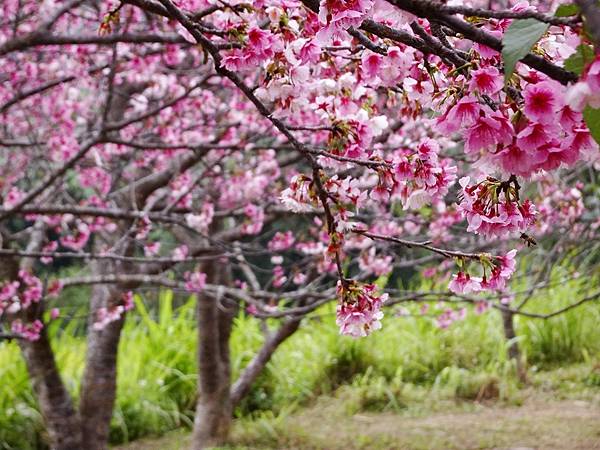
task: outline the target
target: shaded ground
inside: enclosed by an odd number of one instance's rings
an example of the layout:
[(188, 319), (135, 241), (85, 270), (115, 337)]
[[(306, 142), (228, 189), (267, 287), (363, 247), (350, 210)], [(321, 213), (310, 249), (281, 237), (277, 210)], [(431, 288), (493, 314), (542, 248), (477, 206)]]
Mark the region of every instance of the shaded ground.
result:
[[(456, 406), (448, 406), (451, 411), (419, 417), (390, 413), (362, 413), (350, 415), (340, 411), (339, 399), (320, 400), (316, 405), (285, 417), (258, 420), (254, 422), (242, 421), (236, 423), (233, 438), (234, 446), (227, 448), (270, 449), (324, 449), (328, 450), (367, 449), (526, 449), (562, 450), (575, 449), (587, 450), (600, 449), (600, 406), (597, 402), (578, 400), (562, 400), (536, 397), (526, 400), (522, 406), (504, 407), (498, 404), (483, 405), (475, 404)], [(116, 448), (122, 450), (174, 450), (187, 448), (189, 436), (181, 431), (156, 440), (145, 440)]]

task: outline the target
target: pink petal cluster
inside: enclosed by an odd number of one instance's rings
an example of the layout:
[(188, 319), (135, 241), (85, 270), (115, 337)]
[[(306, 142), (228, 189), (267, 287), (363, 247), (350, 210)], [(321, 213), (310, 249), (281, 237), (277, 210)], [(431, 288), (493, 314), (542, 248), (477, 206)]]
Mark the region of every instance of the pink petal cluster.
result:
[(456, 294), (468, 294), (481, 291), (481, 278), (471, 278), (469, 274), (459, 270), (458, 274), (453, 274), (452, 279), (449, 284), (449, 289)]
[(431, 139), (425, 139), (418, 146), (416, 152), (406, 151), (400, 151), (394, 161), (394, 177), (398, 184), (392, 197), (398, 197), (402, 202), (405, 209), (418, 209), (434, 200), (442, 199), (456, 179), (457, 167), (451, 164), (448, 160), (439, 158), (440, 147), (438, 143)]
[(36, 320), (30, 323), (24, 324), (21, 320), (17, 319), (11, 323), (11, 330), (14, 334), (18, 335), (22, 338), (32, 342), (36, 341), (40, 338), (40, 334), (44, 326), (40, 320)]
[(488, 280), (484, 274), (481, 284), (482, 289), (502, 291), (506, 288), (506, 284), (514, 272), (516, 267), (516, 262), (515, 258), (517, 250), (513, 249), (504, 256), (498, 256), (494, 259), (497, 262), (491, 270), (491, 274)]
[(185, 260), (188, 256), (189, 252), (187, 245), (183, 245), (176, 247), (172, 252), (172, 256), (173, 260), (177, 261), (181, 261)]
[(253, 204), (249, 204), (244, 207), (244, 212), (247, 217), (245, 221), (242, 225), (241, 230), (243, 234), (251, 235), (255, 235), (259, 233), (262, 229), (264, 220), (264, 213), (263, 209)]
[(247, 70), (255, 67), (272, 58), (276, 52), (281, 50), (281, 44), (279, 37), (267, 30), (263, 30), (257, 27), (252, 27), (246, 32), (245, 46), (240, 49), (235, 49), (228, 55), (223, 58), (222, 65), (227, 69), (233, 71)]
[(285, 207), (294, 212), (303, 212), (312, 211), (314, 207), (318, 206), (318, 199), (312, 187), (312, 181), (307, 177), (303, 175), (295, 175), (292, 179), (288, 188), (287, 188), (281, 192), (280, 199)]
[(82, 187), (94, 189), (99, 195), (104, 196), (111, 190), (112, 176), (100, 167), (90, 167), (82, 169), (79, 173), (79, 182)]
[(293, 233), (290, 231), (286, 231), (285, 233), (281, 232), (276, 232), (273, 238), (269, 241), (268, 245), (268, 249), (272, 251), (283, 251), (288, 249), (294, 245), (295, 239)]
[(89, 225), (85, 221), (78, 220), (76, 223), (76, 228), (72, 232), (61, 237), (60, 240), (61, 245), (76, 251), (82, 250), (85, 246), (90, 238), (91, 232)]
[(205, 202), (200, 209), (200, 214), (192, 213), (185, 215), (186, 222), (189, 226), (201, 233), (206, 233), (209, 227), (213, 220), (214, 214), (214, 205), (210, 202)]
[(346, 280), (345, 284), (338, 280), (337, 292), (339, 297), (336, 322), (340, 329), (340, 334), (355, 337), (365, 337), (373, 331), (381, 328), (381, 321), (384, 313), (380, 310), (383, 304), (388, 299), (388, 294), (379, 294), (375, 285), (369, 284), (361, 284), (354, 281)]
[[(492, 291), (505, 291), (507, 283), (510, 279), (515, 271), (516, 267), (516, 262), (515, 258), (517, 250), (513, 249), (503, 256), (494, 256), (491, 261), (486, 259), (482, 263), (484, 270), (484, 275), (481, 277), (472, 277), (467, 273), (462, 270), (457, 274), (453, 274), (449, 286), (449, 290), (458, 295), (465, 295), (482, 292), (487, 290)], [(490, 267), (490, 271), (489, 278), (486, 274), (486, 267)]]
[(373, 0), (321, 0), (319, 7), (319, 20), (322, 26), (321, 30), (317, 34), (317, 40), (322, 43), (326, 43), (332, 38), (340, 36), (342, 32), (351, 27), (359, 26), (373, 6)]
[(281, 265), (276, 265), (273, 269), (273, 281), (272, 283), (274, 287), (278, 288), (284, 285), (287, 280), (287, 277), (283, 268)]
[(563, 188), (551, 181), (542, 185), (542, 195), (543, 199), (539, 205), (539, 228), (540, 232), (544, 233), (559, 227), (570, 232), (576, 231), (576, 223), (583, 215), (586, 209), (583, 199), (583, 194), (580, 189), (584, 187), (580, 182), (574, 187)]
[(206, 284), (206, 280), (207, 276), (206, 273), (196, 271), (196, 272), (184, 272), (185, 288), (189, 293), (196, 293), (201, 292), (204, 288)]
[(401, 47), (392, 46), (388, 48), (386, 56), (368, 50), (364, 51), (361, 60), (361, 71), (362, 79), (369, 82), (372, 86), (393, 86), (402, 82), (407, 75), (414, 59), (414, 50), (410, 47), (399, 48)]
[(146, 214), (137, 222), (137, 231), (136, 229), (135, 239), (139, 240), (143, 240), (147, 238), (149, 234), (152, 229), (152, 223)]
[(43, 287), (41, 280), (25, 270), (19, 270), (19, 278), (22, 280), (20, 298), (22, 308), (26, 308), (35, 302), (36, 303), (40, 301), (42, 297)]
[(462, 188), (462, 200), (458, 206), (460, 213), (467, 219), (468, 227), (467, 231), (489, 237), (505, 237), (512, 233), (522, 233), (535, 223), (536, 211), (535, 206), (528, 201), (522, 203), (502, 189), (501, 183), (494, 179), (489, 178), (473, 186), (469, 186), (470, 178), (466, 176), (459, 181)]
[(362, 252), (359, 259), (359, 269), (367, 275), (373, 275), (378, 277), (384, 275), (391, 273), (393, 269), (393, 257), (388, 255), (383, 256), (377, 255), (375, 247), (372, 247), (367, 251)]
[(470, 72), (471, 80), (469, 84), (469, 88), (471, 92), (477, 91), (483, 94), (493, 95), (499, 92), (503, 86), (503, 76), (496, 67), (488, 66)]
[(582, 112), (587, 105), (593, 108), (600, 108), (600, 55), (597, 55), (594, 61), (588, 67), (584, 73), (580, 81), (570, 87), (566, 94), (565, 99), (566, 103), (575, 111)]
[(21, 192), (16, 186), (12, 186), (5, 196), (3, 202), (3, 206), (6, 208), (11, 208), (19, 203), (24, 197), (25, 193)]
[(452, 325), (452, 324), (457, 321), (466, 319), (467, 312), (466, 308), (461, 308), (457, 310), (450, 308), (446, 308), (442, 313), (435, 318), (435, 322), (438, 327), (442, 329), (445, 329)]
[(0, 316), (6, 311), (10, 313), (16, 312), (21, 309), (20, 302), (18, 295), (18, 290), (20, 285), (19, 281), (13, 280), (15, 281), (8, 281), (3, 284), (0, 290)]
[[(56, 241), (51, 241), (42, 247), (42, 252), (47, 253), (51, 253), (56, 251), (58, 247), (58, 242)], [(43, 264), (48, 264), (52, 262), (53, 258), (49, 256), (45, 256), (47, 257), (41, 257), (40, 260)]]
[(96, 320), (93, 325), (93, 329), (98, 331), (102, 330), (111, 323), (121, 319), (124, 313), (134, 308), (133, 293), (130, 291), (126, 291), (122, 296), (120, 304), (109, 307), (101, 307), (96, 312)]

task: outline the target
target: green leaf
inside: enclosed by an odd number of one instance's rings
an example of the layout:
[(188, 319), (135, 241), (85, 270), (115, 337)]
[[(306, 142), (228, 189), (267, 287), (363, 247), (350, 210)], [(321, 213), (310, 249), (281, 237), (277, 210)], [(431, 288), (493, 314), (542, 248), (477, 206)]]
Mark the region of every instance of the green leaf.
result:
[(596, 142), (600, 144), (600, 109), (595, 109), (588, 106), (583, 112), (583, 116), (592, 136)]
[(594, 60), (595, 55), (592, 47), (588, 45), (583, 44), (578, 46), (576, 52), (571, 55), (564, 63), (564, 68), (577, 74), (577, 75), (581, 75), (586, 65)]
[(577, 15), (580, 11), (580, 9), (578, 5), (574, 4), (563, 4), (558, 7), (555, 13), (555, 17), (566, 17), (573, 16)]
[(501, 41), (503, 46), (502, 53), (504, 64), (505, 83), (509, 81), (514, 71), (517, 62), (528, 54), (535, 43), (541, 38), (548, 28), (548, 24), (540, 22), (534, 19), (513, 20)]

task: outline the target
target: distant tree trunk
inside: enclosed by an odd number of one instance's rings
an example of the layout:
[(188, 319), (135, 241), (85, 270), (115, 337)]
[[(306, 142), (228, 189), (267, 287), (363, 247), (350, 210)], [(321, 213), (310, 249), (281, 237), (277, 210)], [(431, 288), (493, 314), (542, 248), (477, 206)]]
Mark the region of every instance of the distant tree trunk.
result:
[(517, 373), (520, 381), (525, 382), (527, 381), (527, 376), (520, 350), (516, 337), (514, 326), (514, 313), (506, 310), (501, 311), (503, 322), (503, 326), (505, 338), (508, 342), (508, 346), (507, 351), (509, 358), (516, 361)]
[[(237, 309), (235, 304), (224, 302), (222, 296), (213, 297), (200, 292), (197, 297), (198, 331), (198, 367), (199, 371), (198, 390), (198, 398), (194, 424), (193, 439), (191, 449), (198, 450), (213, 447), (224, 443), (227, 438), (232, 419), (232, 404), (230, 394), (231, 375), (230, 369), (229, 341), (233, 322)], [(203, 271), (207, 274), (207, 282), (218, 284), (225, 283), (228, 277), (225, 267), (218, 267), (214, 262)]]
[(287, 320), (275, 331), (266, 337), (265, 342), (260, 350), (247, 366), (231, 389), (231, 401), (234, 407), (247, 395), (250, 390), (253, 383), (265, 367), (280, 344), (284, 342), (289, 337), (299, 328), (301, 318), (293, 318)]
[[(78, 450), (82, 448), (80, 422), (73, 405), (72, 399), (61, 378), (45, 326), (41, 331), (37, 340), (33, 341), (19, 339), (19, 345), (28, 370), (29, 377), (48, 433), (50, 447), (54, 450)], [(16, 279), (19, 269), (31, 272), (34, 266), (34, 260), (30, 258), (23, 258), (19, 264), (12, 260), (7, 260), (2, 268), (2, 278)], [(17, 314), (23, 320), (28, 323), (38, 320), (43, 320), (44, 301), (33, 304)], [(28, 252), (39, 250), (42, 241), (44, 228), (43, 223), (37, 222), (34, 227), (27, 248)]]
[(41, 332), (38, 340), (32, 342), (21, 340), (19, 344), (27, 366), (31, 382), (38, 401), (39, 407), (44, 419), (49, 438), (49, 444), (53, 450), (79, 450), (83, 448), (81, 437), (80, 421), (73, 406), (72, 400), (61, 379), (45, 328)]
[[(233, 408), (243, 399), (278, 347), (283, 342), (297, 330), (302, 318), (287, 319), (278, 329), (267, 336), (261, 349), (248, 365), (232, 387), (231, 382), (231, 373), (229, 351), (229, 341), (234, 317), (237, 312), (237, 304), (225, 303), (220, 296), (212, 297), (200, 292), (197, 305), (199, 341), (198, 352), (199, 382), (198, 387), (198, 397), (191, 450), (200, 450), (224, 444), (227, 440), (232, 420)], [(207, 281), (213, 284), (226, 284), (229, 277), (225, 269), (213, 265), (206, 269)]]
[(91, 310), (88, 332), (88, 344), (85, 369), (82, 382), (80, 404), (80, 414), (82, 422), (83, 444), (84, 450), (102, 450), (107, 448), (112, 412), (116, 396), (116, 369), (118, 345), (122, 328), (124, 321), (124, 317), (109, 324), (101, 330), (95, 330), (92, 326), (96, 317), (96, 312), (99, 308), (111, 305), (119, 295), (119, 291), (112, 286), (98, 285), (92, 289)]

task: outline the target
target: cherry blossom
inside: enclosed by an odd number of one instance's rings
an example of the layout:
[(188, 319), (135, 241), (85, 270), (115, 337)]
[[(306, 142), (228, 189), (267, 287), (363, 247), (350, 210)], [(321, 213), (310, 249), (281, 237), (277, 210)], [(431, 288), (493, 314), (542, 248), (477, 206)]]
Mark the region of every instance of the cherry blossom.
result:
[(353, 281), (347, 282), (345, 286), (341, 280), (338, 284), (337, 290), (341, 300), (337, 308), (337, 317), (336, 322), (340, 329), (340, 334), (347, 335), (354, 337), (361, 337), (366, 336), (373, 331), (381, 328), (381, 320), (383, 317), (383, 313), (380, 309), (387, 299), (389, 294), (378, 294), (377, 289), (375, 285), (363, 285)]
[(184, 275), (185, 283), (185, 287), (188, 292), (201, 292), (204, 288), (206, 284), (206, 279), (207, 277), (205, 273), (201, 272), (186, 272)]
[(452, 280), (449, 285), (449, 289), (453, 292), (457, 294), (469, 294), (473, 292), (477, 292), (481, 290), (481, 286), (482, 278), (471, 278), (469, 274), (462, 271), (452, 276)]
[(468, 231), (487, 236), (504, 237), (512, 233), (523, 233), (535, 223), (536, 209), (529, 201), (520, 202), (518, 195), (518, 186), (510, 182), (502, 182), (490, 177), (472, 186), (468, 186), (471, 178), (465, 177), (459, 181), (462, 188), (462, 201), (457, 207), (467, 220), (468, 224)]
[(588, 67), (582, 78), (582, 80), (571, 86), (566, 95), (565, 102), (575, 111), (582, 112), (587, 104), (588, 105), (593, 108), (600, 108), (600, 57), (598, 55)]

